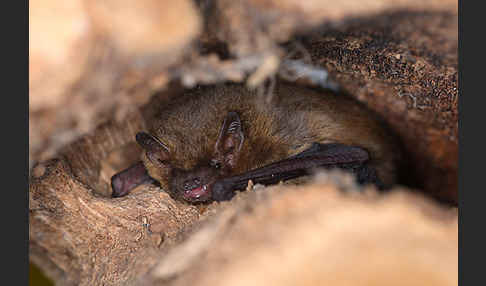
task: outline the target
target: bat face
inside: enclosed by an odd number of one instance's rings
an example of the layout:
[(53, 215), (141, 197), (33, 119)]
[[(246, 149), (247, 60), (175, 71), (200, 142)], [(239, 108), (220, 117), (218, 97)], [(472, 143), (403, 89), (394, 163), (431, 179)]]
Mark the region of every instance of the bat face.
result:
[[(145, 165), (155, 179), (160, 182), (164, 181), (168, 181), (167, 186), (171, 195), (177, 199), (180, 199), (192, 203), (204, 202), (212, 200), (212, 186), (218, 180), (228, 175), (236, 166), (244, 139), (241, 123), (238, 113), (234, 112), (229, 112), (224, 121), (220, 130), (213, 152), (209, 155), (209, 159), (202, 159), (194, 168), (187, 170), (177, 168), (171, 163), (170, 149), (158, 138), (142, 131), (136, 135), (136, 140), (145, 151), (146, 160)], [(123, 193), (128, 193), (127, 189), (117, 190), (118, 186), (132, 186), (134, 181), (139, 182), (144, 182), (139, 178), (132, 178), (140, 174), (134, 166), (133, 171), (127, 170), (123, 172), (124, 176), (112, 181), (112, 185), (114, 194)], [(122, 182), (122, 178), (128, 182), (126, 183)], [(133, 173), (133, 177), (129, 175)]]

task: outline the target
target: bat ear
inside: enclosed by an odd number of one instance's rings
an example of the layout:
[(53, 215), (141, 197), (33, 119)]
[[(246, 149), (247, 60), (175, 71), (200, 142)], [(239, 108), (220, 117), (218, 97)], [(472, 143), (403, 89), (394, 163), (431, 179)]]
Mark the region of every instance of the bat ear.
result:
[(221, 128), (215, 147), (215, 157), (223, 159), (223, 165), (234, 168), (237, 162), (238, 156), (244, 141), (244, 136), (241, 121), (238, 114), (236, 112), (230, 111), (226, 117)]
[(164, 144), (156, 137), (144, 132), (140, 132), (136, 134), (136, 140), (139, 145), (146, 151), (147, 156), (152, 162), (156, 164), (160, 164), (165, 161), (169, 158), (169, 152), (168, 147)]

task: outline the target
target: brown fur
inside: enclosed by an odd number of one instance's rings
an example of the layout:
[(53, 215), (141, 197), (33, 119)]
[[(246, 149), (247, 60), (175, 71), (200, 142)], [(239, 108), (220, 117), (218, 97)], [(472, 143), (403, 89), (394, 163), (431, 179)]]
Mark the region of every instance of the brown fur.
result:
[[(392, 185), (396, 179), (396, 163), (399, 153), (392, 138), (372, 112), (348, 96), (289, 84), (278, 83), (271, 101), (267, 103), (263, 97), (241, 85), (232, 84), (198, 87), (163, 103), (159, 113), (156, 117), (149, 132), (160, 139), (170, 150), (170, 162), (173, 167), (190, 170), (211, 157), (222, 124), (229, 111), (236, 111), (241, 119), (245, 139), (236, 168), (232, 170), (233, 174), (241, 173), (283, 159), (301, 152), (309, 147), (313, 142), (324, 143), (340, 143), (364, 147), (371, 155), (370, 165), (376, 168), (379, 177), (385, 185)], [(164, 189), (169, 190), (169, 180), (167, 171), (156, 166), (143, 155), (144, 163), (151, 177), (159, 181)]]

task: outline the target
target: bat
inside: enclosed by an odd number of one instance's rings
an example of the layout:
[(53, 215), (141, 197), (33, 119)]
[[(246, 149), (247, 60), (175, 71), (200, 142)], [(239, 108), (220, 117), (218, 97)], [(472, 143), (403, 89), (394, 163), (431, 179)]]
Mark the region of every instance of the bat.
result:
[(137, 133), (135, 140), (144, 150), (141, 161), (113, 176), (111, 181), (114, 197), (126, 196), (135, 186), (155, 180), (175, 199), (191, 203), (203, 203), (230, 200), (237, 190), (244, 190), (249, 180), (260, 184), (269, 185), (311, 174), (317, 168), (339, 168), (353, 173), (360, 184), (374, 183), (380, 189), (386, 189), (395, 183), (400, 152), (395, 139), (379, 118), (362, 104), (344, 94), (285, 83), (278, 82), (269, 103), (254, 91), (237, 84), (223, 84), (211, 86), (200, 86), (161, 103), (157, 116), (152, 120), (150, 130)]

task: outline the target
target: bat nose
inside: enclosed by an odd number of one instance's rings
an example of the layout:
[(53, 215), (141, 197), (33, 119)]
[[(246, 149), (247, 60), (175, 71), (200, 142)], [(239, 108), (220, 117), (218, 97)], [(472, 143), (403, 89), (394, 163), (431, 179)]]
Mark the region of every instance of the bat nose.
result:
[(196, 188), (200, 186), (201, 182), (202, 181), (198, 178), (194, 178), (184, 181), (183, 186), (185, 190), (191, 190)]

